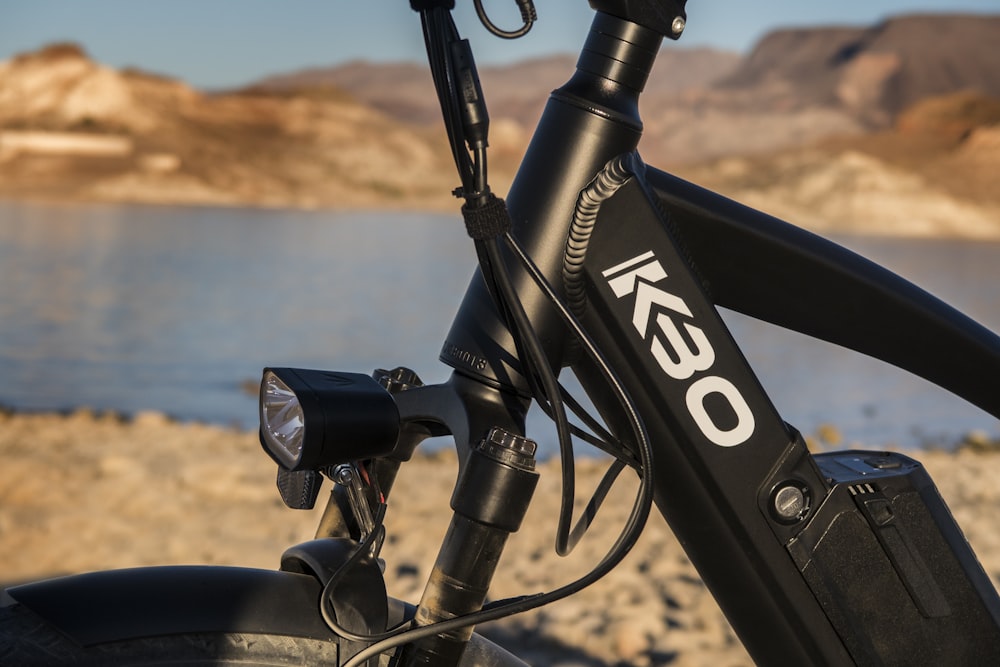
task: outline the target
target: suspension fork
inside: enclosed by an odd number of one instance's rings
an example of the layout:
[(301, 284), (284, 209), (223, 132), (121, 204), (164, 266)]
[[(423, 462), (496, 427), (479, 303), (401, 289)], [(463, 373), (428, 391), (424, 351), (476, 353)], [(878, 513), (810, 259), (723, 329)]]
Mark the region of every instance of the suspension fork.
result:
[[(539, 476), (534, 470), (536, 444), (530, 440), (498, 428), (492, 430), (472, 452), (456, 486), (451, 502), (454, 514), (415, 616), (416, 625), (427, 625), (481, 609), (508, 537), (520, 527)], [(469, 626), (437, 635), (408, 646), (399, 663), (408, 667), (420, 665), (458, 665), (474, 629)]]

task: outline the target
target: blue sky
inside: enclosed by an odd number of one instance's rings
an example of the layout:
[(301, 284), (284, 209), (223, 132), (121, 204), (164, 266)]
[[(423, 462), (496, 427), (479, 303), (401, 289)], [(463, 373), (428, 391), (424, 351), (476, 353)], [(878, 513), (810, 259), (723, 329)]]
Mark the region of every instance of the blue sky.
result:
[[(405, 0), (103, 0), (16, 0), (0, 4), (0, 59), (56, 41), (69, 40), (82, 44), (95, 59), (115, 67), (131, 66), (180, 78), (200, 88), (214, 89), (239, 86), (267, 75), (361, 59), (383, 61), (423, 59), (423, 51), (418, 18)], [(712, 47), (745, 52), (765, 33), (778, 27), (831, 24), (868, 25), (888, 16), (904, 13), (949, 12), (1000, 13), (1000, 0), (759, 0), (688, 0), (688, 28), (679, 45)], [(492, 37), (480, 28), (469, 0), (458, 0), (456, 15), (462, 35), (471, 39), (479, 63), (503, 63), (555, 52), (576, 52), (592, 16), (585, 0), (535, 0), (540, 20), (526, 38), (511, 43)], [(500, 24), (511, 24), (513, 0), (486, 0), (486, 6)]]

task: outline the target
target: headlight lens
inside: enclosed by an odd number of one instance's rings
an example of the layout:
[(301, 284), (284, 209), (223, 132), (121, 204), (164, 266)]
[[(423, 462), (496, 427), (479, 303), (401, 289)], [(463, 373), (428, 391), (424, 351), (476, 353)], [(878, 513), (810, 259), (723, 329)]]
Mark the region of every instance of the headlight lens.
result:
[(394, 449), (399, 431), (399, 414), (394, 400), (387, 390), (369, 376), (353, 373), (285, 368), (269, 368), (264, 370), (260, 388), (260, 442), (271, 457), (287, 470), (316, 470), (325, 466), (385, 455)]
[(293, 465), (301, 457), (305, 428), (305, 416), (301, 405), (295, 393), (273, 371), (266, 371), (263, 377), (261, 388), (260, 410), (261, 427), (266, 433), (266, 439), (280, 446), (280, 452), (287, 454), (287, 461)]

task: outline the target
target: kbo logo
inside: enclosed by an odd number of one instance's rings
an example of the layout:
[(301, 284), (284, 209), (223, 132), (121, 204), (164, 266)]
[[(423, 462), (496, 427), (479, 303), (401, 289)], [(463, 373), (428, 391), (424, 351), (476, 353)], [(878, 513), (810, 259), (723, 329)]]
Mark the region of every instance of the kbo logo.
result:
[[(737, 446), (747, 441), (754, 432), (755, 420), (746, 400), (732, 382), (710, 372), (715, 361), (715, 351), (703, 330), (694, 324), (695, 318), (683, 299), (655, 285), (668, 275), (651, 250), (601, 272), (618, 299), (635, 294), (632, 324), (641, 337), (649, 343), (651, 354), (661, 369), (674, 380), (690, 383), (686, 390), (686, 407), (699, 429), (710, 442), (723, 447)], [(726, 402), (735, 417), (735, 425), (731, 425), (732, 415), (720, 426), (718, 416), (711, 415), (706, 401), (711, 396), (718, 396)]]

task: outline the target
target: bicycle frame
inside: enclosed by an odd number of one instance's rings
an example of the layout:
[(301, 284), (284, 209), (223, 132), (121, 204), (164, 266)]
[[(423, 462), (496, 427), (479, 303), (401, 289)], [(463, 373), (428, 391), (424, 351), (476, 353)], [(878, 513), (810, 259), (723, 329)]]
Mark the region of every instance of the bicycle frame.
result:
[[(1000, 371), (1000, 339), (926, 293), (840, 247), (654, 169), (645, 168), (635, 152), (641, 131), (636, 102), (660, 43), (660, 34), (599, 12), (572, 79), (552, 95), (507, 200), (517, 237), (551, 283), (561, 285), (572, 307), (609, 359), (639, 410), (654, 446), (656, 503), (754, 659), (761, 664), (891, 664), (931, 645), (965, 664), (984, 664), (1000, 656), (1000, 600), (918, 465), (891, 457), (844, 475), (844, 459), (811, 457), (801, 437), (779, 417), (716, 311), (717, 304), (857, 350), (913, 371), (1000, 417), (1000, 397), (988, 381)], [(461, 374), (506, 392), (528, 393), (514, 350), (480, 279), (473, 280), (441, 356)], [(589, 361), (573, 356), (562, 325), (538, 290), (521, 274), (517, 289), (554, 365), (570, 366), (610, 425), (622, 423)], [(869, 572), (867, 596), (850, 594), (843, 580), (851, 568), (836, 551), (868, 549), (858, 561), (888, 566)], [(863, 532), (844, 532), (865, 541), (821, 551), (816, 543), (841, 535), (837, 517), (852, 512), (869, 517)], [(941, 532), (944, 541), (928, 547), (923, 533), (881, 530), (896, 518)], [(947, 553), (963, 566), (965, 576), (928, 572), (924, 561), (939, 562)], [(923, 507), (908, 515), (881, 494), (897, 499), (918, 493)], [(848, 497), (876, 478), (868, 487), (878, 494), (851, 506)], [(908, 615), (897, 605), (908, 603), (920, 612)], [(947, 611), (974, 608), (968, 617)], [(915, 624), (899, 630), (903, 617)], [(871, 518), (878, 508), (890, 515)]]
[[(643, 164), (637, 152), (642, 129), (637, 102), (664, 35), (677, 32), (684, 2), (645, 0), (590, 0), (598, 12), (572, 78), (553, 93), (507, 199), (514, 235), (600, 347), (651, 436), (654, 500), (754, 660), (763, 665), (909, 665), (916, 655), (933, 664), (1000, 664), (1000, 599), (925, 472), (917, 462), (897, 454), (866, 452), (811, 455), (797, 432), (778, 415), (716, 310), (719, 305), (863, 352), (915, 372), (1000, 417), (1000, 397), (990, 381), (1000, 375), (1000, 339), (917, 288), (841, 247)], [(369, 549), (383, 527), (372, 524), (362, 541), (356, 505), (381, 503), (337, 487), (314, 540), (287, 550), (279, 573), (228, 568), (155, 568), (84, 575), (12, 588), (9, 595), (81, 647), (159, 635), (226, 632), (292, 635), (322, 640), (351, 664), (375, 664), (386, 626), (415, 616), (407, 606), (387, 599), (379, 565)], [(482, 606), (493, 567), (507, 534), (516, 528), (534, 485), (525, 448), (519, 470), (490, 473), (472, 449), (495, 426), (521, 435), (532, 394), (514, 344), (481, 275), (474, 276), (440, 356), (455, 371), (447, 383), (425, 387), (409, 371), (377, 372), (384, 392), (348, 375), (322, 372), (329, 395), (357, 389), (378, 408), (362, 419), (358, 402), (336, 407), (355, 427), (369, 419), (381, 429), (353, 429), (345, 458), (369, 459), (371, 476), (388, 496), (397, 470), (425, 437), (451, 434), (459, 454), (460, 476), (476, 465), (480, 473), (452, 503), (468, 534), (493, 541), (473, 555), (447, 536), (439, 557), (466, 577), (444, 597), (429, 584), (415, 618), (430, 608), (429, 622), (383, 641), (428, 630), (442, 639), (428, 648), (413, 640), (395, 664), (426, 664), (441, 655), (448, 664), (521, 665), (517, 659), (478, 638), (441, 632), (437, 621), (474, 612)], [(598, 365), (577, 350), (561, 318), (527, 273), (510, 261), (515, 288), (554, 368), (570, 367), (613, 432), (626, 434), (624, 409), (611, 396)], [(318, 470), (332, 463), (288, 458), (278, 477), (287, 504), (304, 508), (316, 500)], [(345, 634), (337, 631), (315, 603), (330, 604)], [(466, 596), (462, 583), (479, 588)]]

